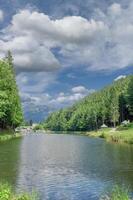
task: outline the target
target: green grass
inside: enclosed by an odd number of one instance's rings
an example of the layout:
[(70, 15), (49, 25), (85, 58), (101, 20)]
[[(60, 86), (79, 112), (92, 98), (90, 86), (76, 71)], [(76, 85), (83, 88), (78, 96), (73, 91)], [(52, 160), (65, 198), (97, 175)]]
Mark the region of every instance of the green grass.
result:
[(27, 194), (29, 193), (15, 194), (14, 193), (11, 187), (7, 184), (2, 184), (1, 182), (0, 187), (0, 200), (38, 200), (38, 198), (36, 194), (37, 193)]
[(126, 127), (117, 127), (116, 130), (109, 128), (101, 129), (96, 132), (95, 131), (89, 132), (86, 133), (86, 135), (94, 137), (97, 137), (104, 138), (108, 141), (110, 141), (118, 143), (122, 143), (133, 144), (133, 123), (131, 123)]
[(21, 137), (21, 134), (19, 133), (15, 133), (11, 130), (3, 130), (5, 131), (1, 131), (0, 134), (0, 142), (2, 142), (16, 138)]
[(101, 200), (131, 200), (131, 198), (129, 196), (129, 191), (126, 189), (122, 187), (122, 188), (118, 186), (116, 186), (111, 190), (113, 191), (109, 192), (100, 199)]
[[(0, 200), (39, 200), (38, 195), (35, 193), (28, 194), (28, 193), (15, 194), (12, 189), (8, 184), (4, 184), (0, 183)], [(122, 187), (116, 186), (112, 189), (113, 190), (109, 192), (104, 195), (100, 198), (98, 199), (103, 200), (131, 200), (129, 195), (129, 191), (126, 189)]]

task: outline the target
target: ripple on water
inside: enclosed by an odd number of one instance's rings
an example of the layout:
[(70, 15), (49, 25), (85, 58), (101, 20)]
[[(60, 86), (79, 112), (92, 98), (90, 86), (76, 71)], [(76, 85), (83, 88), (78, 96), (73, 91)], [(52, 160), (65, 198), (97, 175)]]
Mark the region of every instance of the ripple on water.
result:
[[(18, 172), (16, 176), (16, 184), (17, 190), (26, 190), (30, 191), (35, 188), (39, 193), (42, 200), (97, 200), (104, 190), (117, 182), (124, 183), (133, 186), (133, 161), (132, 157), (133, 153), (133, 149), (124, 147), (120, 147), (119, 145), (110, 144), (105, 142), (101, 139), (93, 139), (88, 137), (67, 135), (49, 135), (41, 134), (35, 135), (25, 136), (19, 145), (19, 159)], [(0, 159), (1, 163), (5, 162), (11, 166), (10, 162), (3, 160), (1, 155)], [(6, 173), (6, 168), (2, 168), (5, 173)], [(1, 168), (3, 166), (0, 164)], [(10, 154), (10, 151), (7, 152)]]

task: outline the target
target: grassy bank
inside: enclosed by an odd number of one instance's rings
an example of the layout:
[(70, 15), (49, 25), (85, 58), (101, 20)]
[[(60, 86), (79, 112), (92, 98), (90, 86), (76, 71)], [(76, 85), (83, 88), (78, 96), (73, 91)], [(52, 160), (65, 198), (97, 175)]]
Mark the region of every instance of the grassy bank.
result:
[(107, 194), (100, 198), (102, 199), (99, 200), (131, 200), (130, 196), (129, 195), (129, 191), (126, 189), (122, 187), (123, 188), (116, 186), (112, 189), (113, 190), (107, 193)]
[(117, 143), (122, 143), (133, 144), (133, 123), (131, 123), (125, 126), (119, 126), (114, 129), (115, 128), (104, 128), (100, 129), (97, 131), (88, 131), (90, 132), (83, 131), (85, 132), (77, 131), (55, 131), (45, 130), (41, 125), (41, 129), (40, 126), (36, 126), (38, 127), (33, 130), (39, 131), (38, 130), (42, 131), (43, 129), (46, 133), (55, 134), (53, 133), (62, 134), (71, 134), (80, 135), (84, 135), (92, 137), (97, 137), (104, 138), (108, 141), (114, 142)]
[(21, 134), (20, 133), (16, 133), (12, 130), (4, 130), (0, 131), (0, 142), (2, 142), (16, 138), (21, 137)]
[(118, 143), (122, 143), (133, 144), (133, 123), (132, 123), (130, 124), (126, 127), (124, 127), (120, 126), (115, 129), (113, 128), (107, 128), (101, 129), (96, 132), (97, 131), (87, 132), (86, 135), (93, 137), (97, 137), (104, 138), (108, 141), (110, 141)]
[[(15, 194), (12, 189), (8, 184), (0, 184), (0, 200), (39, 200), (38, 195), (35, 193), (29, 194), (27, 193)], [(113, 191), (108, 192), (100, 198), (98, 199), (101, 200), (131, 200), (129, 196), (129, 191), (127, 189), (116, 186), (111, 190)]]
[(30, 194), (26, 193), (18, 194), (14, 194), (14, 193), (11, 187), (7, 184), (0, 184), (0, 200), (36, 200), (38, 199), (36, 194)]

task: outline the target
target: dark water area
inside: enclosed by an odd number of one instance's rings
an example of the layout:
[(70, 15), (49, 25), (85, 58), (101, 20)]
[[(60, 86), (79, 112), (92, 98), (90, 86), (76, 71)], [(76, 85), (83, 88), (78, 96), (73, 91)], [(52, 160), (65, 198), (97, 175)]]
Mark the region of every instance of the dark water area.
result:
[(102, 139), (88, 138), (90, 137), (83, 136), (51, 134), (33, 134), (22, 137), (24, 138), (13, 140), (0, 144), (0, 180), (4, 180), (7, 181), (15, 187), (17, 191), (21, 190), (28, 191), (36, 190), (40, 194), (41, 200), (97, 200), (104, 192), (106, 190), (116, 184), (124, 185), (131, 188), (133, 191), (133, 146), (129, 145), (122, 145), (107, 143)]

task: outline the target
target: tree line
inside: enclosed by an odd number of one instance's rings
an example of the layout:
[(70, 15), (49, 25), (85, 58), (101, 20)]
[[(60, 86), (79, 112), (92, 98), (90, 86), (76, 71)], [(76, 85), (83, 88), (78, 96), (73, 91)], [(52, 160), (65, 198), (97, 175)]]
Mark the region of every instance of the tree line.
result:
[(15, 77), (15, 72), (13, 64), (13, 59), (10, 51), (8, 51), (7, 56), (3, 59), (0, 60), (0, 128), (3, 129), (10, 128), (14, 128), (20, 125), (23, 120), (23, 116), (22, 112), (20, 99), (18, 90)]
[(82, 100), (70, 107), (65, 109), (62, 109), (49, 115), (45, 122), (44, 123), (44, 128), (51, 129), (49, 130), (65, 131), (69, 130), (76, 131), (96, 130), (100, 128), (102, 124), (105, 124), (110, 127), (114, 126), (115, 127), (119, 124), (125, 120), (129, 120), (132, 121), (133, 119), (133, 75), (131, 75), (124, 78), (113, 82), (112, 85), (106, 87), (101, 90), (90, 95), (86, 97)]

